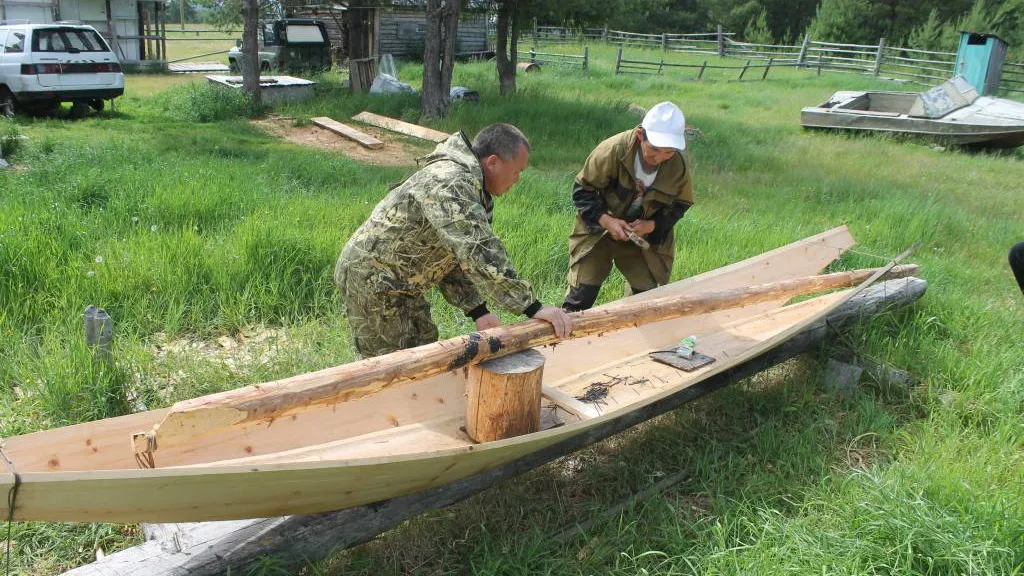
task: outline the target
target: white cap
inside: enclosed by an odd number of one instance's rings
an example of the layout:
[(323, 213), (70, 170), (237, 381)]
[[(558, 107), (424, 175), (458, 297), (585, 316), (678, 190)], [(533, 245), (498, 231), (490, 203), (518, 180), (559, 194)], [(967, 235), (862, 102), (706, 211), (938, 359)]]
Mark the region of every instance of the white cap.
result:
[(641, 126), (645, 131), (647, 139), (651, 145), (660, 148), (674, 148), (680, 151), (685, 150), (685, 119), (683, 113), (675, 104), (666, 101), (654, 105), (644, 116)]

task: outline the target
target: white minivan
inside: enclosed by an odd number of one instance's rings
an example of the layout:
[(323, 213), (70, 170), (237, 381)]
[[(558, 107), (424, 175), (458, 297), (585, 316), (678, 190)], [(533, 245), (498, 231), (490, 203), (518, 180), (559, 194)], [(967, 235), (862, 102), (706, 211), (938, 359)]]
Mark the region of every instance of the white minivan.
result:
[(16, 110), (33, 111), (49, 111), (57, 108), (61, 102), (73, 102), (72, 115), (83, 117), (90, 107), (102, 111), (105, 101), (121, 96), (124, 90), (124, 77), (119, 61), (101, 35), (91, 26), (58, 22), (50, 24), (12, 24), (0, 25), (0, 114), (12, 115)]

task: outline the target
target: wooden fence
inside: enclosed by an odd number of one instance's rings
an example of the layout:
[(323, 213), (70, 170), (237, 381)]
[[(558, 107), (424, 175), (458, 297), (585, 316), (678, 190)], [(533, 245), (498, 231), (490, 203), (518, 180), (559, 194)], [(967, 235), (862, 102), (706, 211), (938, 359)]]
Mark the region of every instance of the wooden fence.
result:
[(705, 71), (709, 69), (739, 70), (738, 80), (742, 80), (749, 70), (762, 70), (759, 80), (765, 80), (772, 67), (796, 66), (796, 62), (786, 61), (775, 62), (773, 58), (768, 59), (766, 64), (751, 64), (751, 60), (747, 60), (745, 64), (733, 66), (710, 64), (706, 60), (701, 64), (686, 64), (666, 62), (662, 59), (658, 62), (623, 59), (623, 48), (620, 47), (617, 52), (615, 74), (660, 74), (665, 70), (673, 68), (684, 68), (697, 69), (696, 80), (702, 79)]
[[(836, 72), (869, 74), (890, 77), (926, 85), (935, 85), (955, 76), (956, 53), (887, 46), (884, 37), (876, 46), (815, 41), (806, 35), (800, 45), (773, 45), (733, 41), (735, 34), (722, 31), (720, 26), (717, 32), (685, 34), (644, 34), (604, 29), (577, 30), (535, 25), (533, 32), (534, 46), (546, 43), (585, 43), (600, 42), (625, 47), (698, 55), (712, 55), (749, 61), (745, 65), (729, 66), (702, 64), (680, 64), (649, 60), (629, 59), (617, 58), (616, 73), (658, 74), (670, 68), (699, 68), (698, 78), (707, 69), (764, 69), (763, 76), (773, 67), (789, 66)], [(1001, 92), (1024, 94), (1024, 63), (1005, 62), (999, 88)], [(768, 61), (768, 64), (749, 64), (753, 60)]]
[(562, 54), (537, 52), (535, 47), (531, 48), (529, 52), (529, 62), (541, 65), (548, 65), (571, 68), (580, 68), (587, 71), (589, 67), (589, 47), (584, 45), (584, 51), (582, 55)]

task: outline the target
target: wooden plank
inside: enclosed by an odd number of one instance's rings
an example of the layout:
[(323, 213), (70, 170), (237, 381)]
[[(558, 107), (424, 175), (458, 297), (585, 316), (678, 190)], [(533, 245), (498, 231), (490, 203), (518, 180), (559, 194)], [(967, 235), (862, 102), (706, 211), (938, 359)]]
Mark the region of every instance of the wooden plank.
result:
[(923, 294), (927, 286), (926, 281), (915, 279), (889, 281), (869, 288), (774, 349), (750, 359), (728, 370), (635, 411), (626, 412), (578, 435), (499, 467), (444, 486), (372, 504), (324, 514), (179, 525), (157, 540), (111, 554), (99, 561), (66, 572), (63, 576), (122, 576), (128, 574), (148, 574), (152, 576), (209, 576), (231, 572), (246, 573), (268, 557), (274, 557), (276, 566), (298, 568), (323, 559), (336, 552), (368, 541), (417, 515), (451, 505), (552, 460), (623, 431), (639, 423), (679, 407), (695, 399), (837, 339), (837, 331), (882, 310), (910, 304)]
[(365, 147), (371, 149), (379, 149), (384, 147), (385, 143), (371, 135), (365, 133), (354, 128), (334, 120), (328, 117), (316, 117), (311, 119), (314, 124), (356, 142)]
[[(320, 372), (228, 391), (177, 403), (162, 423), (149, 430), (134, 434), (136, 453), (159, 453), (160, 449), (186, 444), (199, 435), (248, 422), (271, 422), (296, 410), (359, 398), (410, 380), (439, 374), (524, 349), (558, 342), (551, 325), (541, 320), (531, 320), (355, 362)], [(790, 298), (823, 290), (854, 286), (875, 273), (874, 268), (815, 276), (723, 291), (688, 295), (670, 295), (639, 302), (625, 301), (573, 314), (573, 336), (578, 338), (610, 332), (620, 328), (764, 302)], [(916, 266), (902, 266), (888, 277), (901, 277), (916, 273)]]
[(375, 114), (367, 111), (364, 111), (351, 118), (357, 121), (410, 136), (438, 143), (445, 141), (451, 135), (425, 127), (395, 119)]
[[(519, 438), (473, 446), (423, 450), (399, 458), (379, 457), (372, 460), (291, 462), (261, 466), (202, 465), (186, 472), (181, 469), (134, 470), (136, 463), (124, 440), (126, 429), (141, 429), (126, 422), (114, 429), (108, 420), (6, 439), (8, 453), (22, 474), (15, 519), (136, 522), (141, 521), (178, 522), (312, 513), (364, 504), (435, 487), (508, 462), (579, 433), (606, 420), (606, 416), (572, 423)], [(215, 434), (199, 435), (176, 454), (161, 452), (160, 467), (176, 461), (187, 463), (198, 454), (206, 461), (272, 454), (400, 426), (464, 413), (464, 371), (454, 371), (383, 390), (367, 397), (323, 406), (313, 406), (280, 419), (225, 428)], [(611, 361), (666, 346), (684, 336), (731, 323), (782, 305), (782, 300), (677, 320), (664, 321), (590, 338), (572, 340), (540, 350), (548, 356), (544, 379), (554, 381), (594, 369), (595, 358)], [(839, 227), (742, 261), (621, 300), (639, 302), (666, 295), (745, 286), (808, 274), (820, 270), (854, 243), (846, 227)], [(750, 342), (751, 347), (701, 377), (708, 377), (730, 368), (769, 344)], [(133, 421), (159, 422), (159, 415), (148, 413), (130, 417)], [(0, 489), (11, 488), (11, 475), (0, 476)], [(644, 399), (642, 406), (657, 398)]]
[[(308, 408), (299, 417), (276, 421), (272, 427), (256, 424), (233, 427), (226, 433), (202, 438), (186, 450), (200, 450), (213, 461), (286, 451), (304, 447), (311, 437), (325, 443), (413, 422), (420, 422), (463, 413), (464, 389), (461, 372), (451, 372), (340, 404)], [(125, 450), (124, 438), (132, 432), (150, 428), (165, 417), (167, 409), (104, 421), (103, 425), (88, 423), (7, 439), (7, 452), (22, 471), (96, 470), (133, 468), (137, 465), (131, 452)], [(855, 243), (846, 226), (841, 226), (732, 264), (619, 300), (642, 301), (671, 294), (740, 287), (817, 272)], [(730, 309), (681, 321), (670, 320), (618, 331), (596, 338), (568, 340), (540, 350), (549, 357), (545, 369), (545, 380), (556, 382), (594, 368), (594, 358), (618, 359), (669, 345), (705, 327), (721, 325), (782, 305), (783, 300)], [(340, 434), (336, 425), (339, 420), (347, 423)]]
[(593, 406), (582, 402), (571, 396), (553, 387), (547, 386), (542, 388), (542, 396), (557, 406), (573, 414), (581, 419), (597, 418), (601, 413)]

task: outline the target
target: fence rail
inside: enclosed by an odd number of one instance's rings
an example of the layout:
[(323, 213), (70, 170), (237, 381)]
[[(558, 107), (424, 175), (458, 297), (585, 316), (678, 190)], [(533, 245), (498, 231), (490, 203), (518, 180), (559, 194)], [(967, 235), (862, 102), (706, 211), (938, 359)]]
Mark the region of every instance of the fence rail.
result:
[(549, 65), (561, 67), (574, 68), (580, 67), (583, 70), (588, 70), (589, 66), (589, 47), (584, 47), (584, 53), (580, 55), (549, 53), (537, 52), (535, 46), (529, 50), (529, 62), (544, 65)]
[[(806, 34), (801, 45), (777, 45), (740, 42), (732, 39), (736, 34), (722, 31), (697, 33), (642, 34), (608, 29), (574, 29), (535, 25), (533, 32), (534, 44), (569, 42), (581, 43), (600, 42), (616, 46), (694, 55), (708, 55), (745, 60), (771, 61), (770, 65), (723, 66), (704, 64), (677, 64), (662, 61), (617, 59), (616, 73), (656, 74), (670, 68), (697, 68), (704, 69), (721, 68), (752, 69), (776, 67), (788, 66), (838, 72), (884, 75), (925, 85), (932, 85), (949, 79), (955, 72), (956, 53), (903, 47), (887, 46), (883, 37), (877, 45), (867, 45), (814, 41)], [(1024, 63), (1005, 62), (999, 89), (1003, 92), (1024, 93)]]

